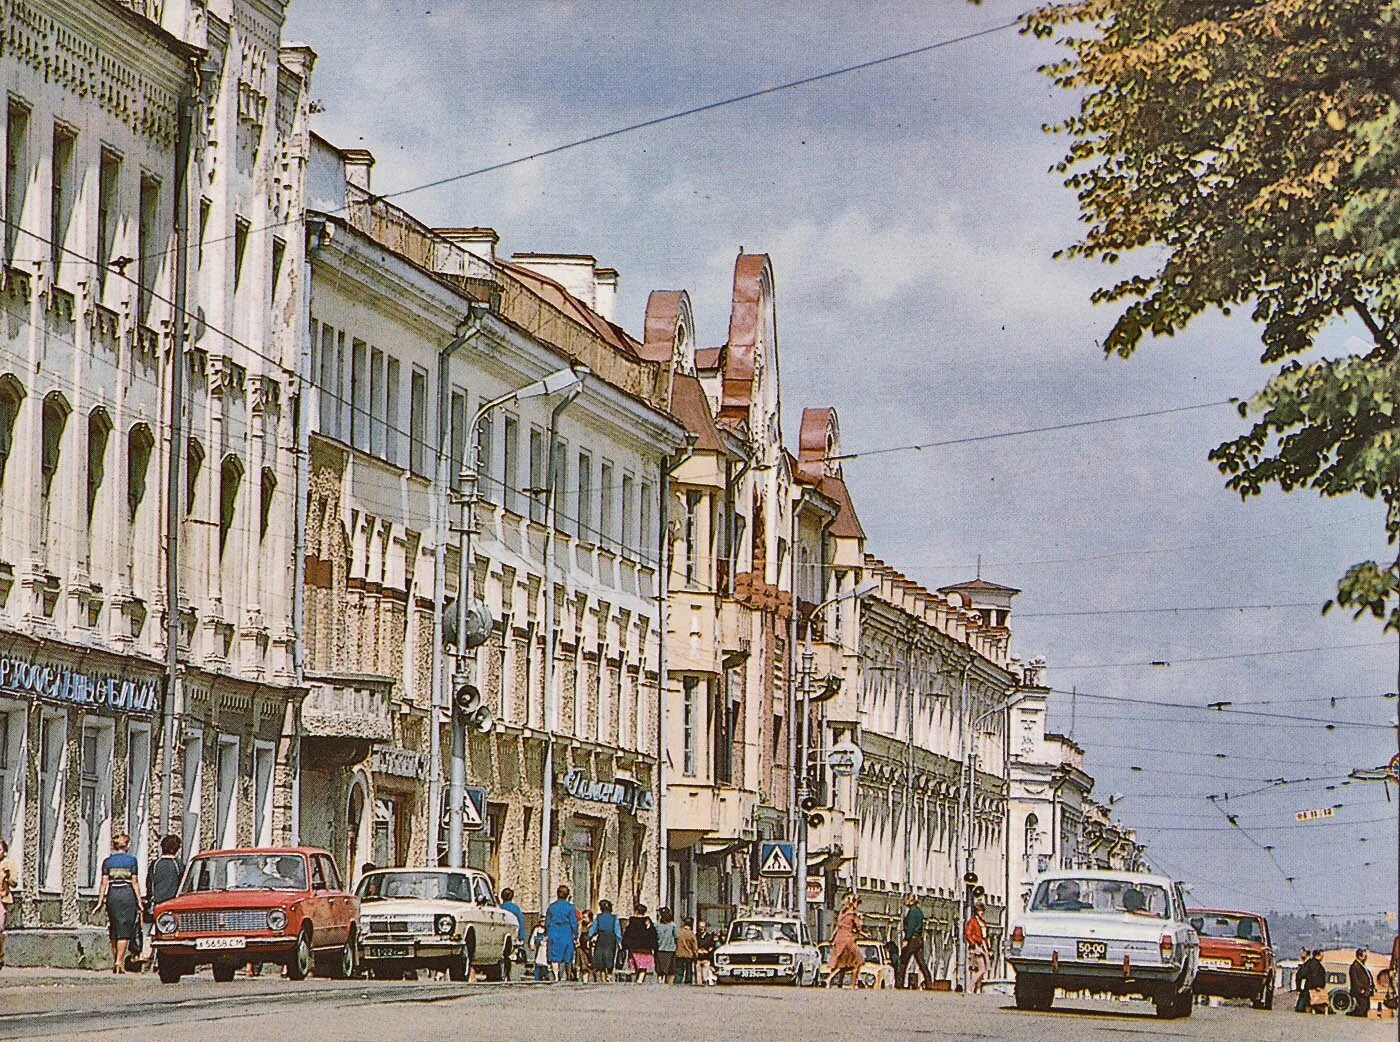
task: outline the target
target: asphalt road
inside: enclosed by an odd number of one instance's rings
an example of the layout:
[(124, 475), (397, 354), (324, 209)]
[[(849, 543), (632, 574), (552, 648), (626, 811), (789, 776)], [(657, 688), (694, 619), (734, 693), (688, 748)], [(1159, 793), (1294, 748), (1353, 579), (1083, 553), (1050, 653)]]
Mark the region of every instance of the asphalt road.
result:
[(1020, 1013), (1001, 994), (964, 997), (943, 993), (796, 990), (762, 987), (704, 989), (655, 985), (468, 985), (443, 982), (288, 982), (278, 978), (242, 979), (221, 986), (206, 977), (167, 987), (146, 976), (119, 979), (97, 976), (14, 979), (8, 972), (0, 977), (0, 1039), (42, 1038), (222, 1042), (361, 1040), (404, 1042), (419, 1039), (612, 1041), (654, 1039), (663, 1042), (738, 1042), (742, 1040), (794, 1039), (843, 1041), (869, 1039), (1023, 1040), (1030, 1042), (1129, 1042), (1133, 1038), (1289, 1042), (1297, 1040), (1395, 1040), (1396, 1022), (1300, 1016), (1283, 1009), (1267, 1013), (1237, 1007), (1197, 1008), (1190, 1020), (1158, 1021), (1147, 1003), (1058, 1002), (1054, 1013)]

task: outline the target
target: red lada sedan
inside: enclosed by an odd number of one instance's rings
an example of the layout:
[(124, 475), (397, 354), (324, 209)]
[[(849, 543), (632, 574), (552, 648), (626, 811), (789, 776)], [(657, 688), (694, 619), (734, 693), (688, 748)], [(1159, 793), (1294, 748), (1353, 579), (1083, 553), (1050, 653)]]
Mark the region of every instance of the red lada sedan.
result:
[(331, 854), (315, 848), (255, 848), (208, 851), (196, 855), (188, 866), (178, 895), (155, 908), (155, 945), (161, 982), (174, 983), (203, 965), (211, 965), (216, 981), (231, 981), (238, 967), (252, 961), (286, 965), (290, 979), (303, 980), (314, 968), (337, 977), (356, 975), (355, 927), (360, 900), (345, 890)]
[(1266, 917), (1255, 913), (1206, 909), (1188, 909), (1187, 916), (1200, 938), (1200, 961), (1194, 990), (1197, 995), (1211, 995), (1227, 998), (1249, 998), (1255, 1009), (1273, 1009), (1275, 962)]

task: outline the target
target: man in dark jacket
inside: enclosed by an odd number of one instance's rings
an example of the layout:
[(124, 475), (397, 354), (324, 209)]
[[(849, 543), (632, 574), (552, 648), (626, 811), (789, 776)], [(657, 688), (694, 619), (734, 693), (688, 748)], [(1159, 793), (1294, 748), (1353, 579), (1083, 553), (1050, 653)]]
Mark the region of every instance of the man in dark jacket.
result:
[(1295, 1011), (1302, 1013), (1310, 1012), (1311, 1007), (1309, 992), (1313, 989), (1326, 987), (1326, 972), (1320, 961), (1322, 950), (1314, 950), (1309, 957), (1300, 965), (1296, 976), (1299, 992)]
[(1375, 989), (1374, 980), (1365, 963), (1366, 949), (1362, 948), (1356, 950), (1354, 960), (1349, 969), (1349, 988), (1353, 1004), (1348, 1016), (1365, 1017), (1369, 1015), (1371, 999)]
[(897, 964), (896, 987), (906, 987), (911, 961), (919, 968), (921, 986), (926, 989), (932, 989), (932, 977), (925, 959), (924, 932), (924, 913), (919, 905), (917, 896), (911, 893), (905, 899), (906, 908), (902, 921), (902, 947)]

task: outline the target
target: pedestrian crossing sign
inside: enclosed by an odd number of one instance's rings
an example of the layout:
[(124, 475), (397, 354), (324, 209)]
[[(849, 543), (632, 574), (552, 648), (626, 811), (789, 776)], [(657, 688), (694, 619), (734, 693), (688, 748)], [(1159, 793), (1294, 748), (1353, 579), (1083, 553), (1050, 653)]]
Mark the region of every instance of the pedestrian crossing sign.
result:
[(789, 877), (795, 875), (795, 859), (793, 846), (790, 842), (764, 841), (760, 848), (760, 875), (767, 877)]
[(465, 787), (462, 812), (464, 830), (481, 830), (485, 828), (486, 822), (487, 794), (485, 788), (475, 787)]

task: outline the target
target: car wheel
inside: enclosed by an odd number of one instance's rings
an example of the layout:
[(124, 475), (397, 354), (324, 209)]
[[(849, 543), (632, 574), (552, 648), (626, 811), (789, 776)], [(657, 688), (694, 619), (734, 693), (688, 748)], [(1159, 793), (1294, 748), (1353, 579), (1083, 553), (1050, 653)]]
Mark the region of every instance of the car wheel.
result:
[(1177, 1016), (1181, 1018), (1187, 1018), (1191, 1017), (1194, 1007), (1194, 992), (1188, 989), (1186, 992), (1181, 994), (1178, 999), (1177, 1010)]
[(1274, 997), (1274, 987), (1271, 981), (1266, 984), (1262, 994), (1257, 998), (1252, 1001), (1253, 1008), (1257, 1010), (1272, 1010)]
[(1053, 1001), (1054, 988), (1038, 982), (1028, 975), (1020, 975), (1014, 981), (1014, 998), (1017, 1009), (1025, 1011), (1041, 1011), (1049, 1009)]
[(187, 965), (178, 959), (170, 958), (161, 958), (158, 963), (158, 974), (162, 983), (169, 984), (178, 983), (184, 975), (192, 970), (192, 966)]
[(483, 979), (489, 982), (497, 982), (503, 979), (503, 966), (511, 957), (513, 953), (513, 946), (511, 937), (507, 936), (504, 945), (503, 951), (500, 959), (480, 969), (479, 972)]
[(303, 929), (298, 936), (294, 951), (287, 964), (287, 975), (290, 980), (297, 981), (304, 980), (311, 973), (314, 959), (309, 930)]
[(333, 975), (340, 979), (353, 979), (358, 975), (357, 942), (353, 926), (346, 941), (346, 943), (341, 950), (340, 957), (334, 969)]
[(1340, 1014), (1350, 1013), (1354, 1005), (1354, 1001), (1349, 991), (1338, 987), (1329, 994), (1329, 1005), (1333, 1011)]
[(228, 983), (233, 981), (237, 968), (237, 964), (227, 963), (219, 963), (215, 962), (212, 967), (212, 972), (214, 980), (221, 983)]
[(1156, 1016), (1161, 1019), (1173, 1019), (1182, 1016), (1181, 1007), (1181, 994), (1172, 986), (1158, 994), (1153, 999)]
[(454, 981), (467, 981), (470, 977), (471, 968), (474, 961), (475, 938), (473, 933), (468, 933), (461, 955), (449, 962), (448, 968), (449, 978)]

